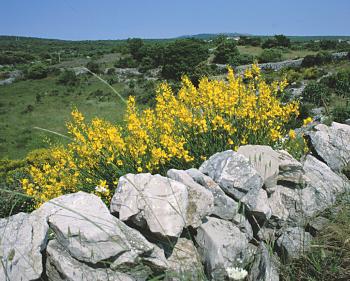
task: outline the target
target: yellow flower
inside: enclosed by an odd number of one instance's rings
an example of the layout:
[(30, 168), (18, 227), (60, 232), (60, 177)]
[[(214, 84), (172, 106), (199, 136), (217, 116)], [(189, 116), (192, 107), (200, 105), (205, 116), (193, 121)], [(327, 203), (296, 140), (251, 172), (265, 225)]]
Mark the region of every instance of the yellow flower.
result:
[[(163, 83), (157, 88), (154, 107), (143, 110), (137, 107), (135, 97), (129, 97), (124, 118), (125, 125), (118, 125), (96, 117), (90, 122), (75, 108), (72, 113), (72, 121), (67, 124), (67, 129), (73, 140), (65, 147), (53, 147), (48, 154), (51, 157), (40, 162), (28, 161), (32, 164), (28, 170), (29, 177), (22, 180), (22, 186), (27, 194), (38, 199), (36, 205), (68, 192), (75, 192), (80, 185), (88, 188), (108, 203), (111, 195), (106, 179), (112, 175), (118, 178), (131, 171), (156, 173), (160, 173), (171, 168), (187, 168), (194, 167), (215, 149), (216, 151), (226, 149), (228, 145), (237, 150), (239, 144), (264, 144), (273, 145), (288, 133), (285, 125), (293, 118), (299, 114), (299, 106), (297, 102), (282, 103), (278, 96), (287, 84), (286, 80), (269, 84), (262, 77), (258, 65), (254, 64), (251, 68), (248, 68), (243, 76), (235, 75), (232, 68), (228, 68), (227, 81), (202, 78), (196, 88), (188, 77), (183, 76), (181, 89), (175, 94), (169, 84)], [(289, 131), (289, 137), (294, 137), (293, 131)], [(95, 191), (96, 178), (99, 183)]]
[(295, 139), (296, 138), (296, 134), (294, 130), (290, 130), (289, 132), (289, 136), (291, 139)]
[(305, 126), (314, 121), (313, 120), (311, 117), (309, 117), (303, 120), (303, 125)]

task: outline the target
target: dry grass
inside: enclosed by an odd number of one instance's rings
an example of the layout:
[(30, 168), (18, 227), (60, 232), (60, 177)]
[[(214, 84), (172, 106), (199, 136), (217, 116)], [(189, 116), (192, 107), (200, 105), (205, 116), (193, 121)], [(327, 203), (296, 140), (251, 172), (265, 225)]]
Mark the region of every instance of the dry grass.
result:
[(312, 251), (298, 260), (292, 262), (283, 266), (282, 271), (282, 280), (289, 281), (346, 281), (350, 280), (350, 193), (341, 198), (338, 205), (325, 212), (324, 216), (331, 220), (330, 224), (322, 230), (313, 242)]

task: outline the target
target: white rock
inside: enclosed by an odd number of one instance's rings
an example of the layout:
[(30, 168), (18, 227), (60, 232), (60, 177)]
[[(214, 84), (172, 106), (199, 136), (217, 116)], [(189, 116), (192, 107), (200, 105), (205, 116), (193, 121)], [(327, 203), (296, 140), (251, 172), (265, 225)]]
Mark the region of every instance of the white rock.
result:
[(46, 271), (49, 281), (93, 281), (100, 280), (121, 281), (119, 280), (128, 281), (135, 281), (137, 280), (128, 275), (124, 273), (113, 271), (106, 266), (108, 268), (93, 268), (71, 257), (67, 251), (55, 240), (49, 242), (47, 249), (47, 271)]
[(61, 196), (46, 203), (38, 210), (47, 215), (49, 224), (54, 232), (59, 243), (67, 249), (71, 256), (81, 261), (95, 264), (101, 261), (113, 258), (125, 252), (135, 253), (138, 255), (147, 255), (153, 251), (153, 246), (137, 231), (127, 226), (119, 220), (110, 214), (108, 209), (99, 197), (95, 195), (82, 192)]
[(277, 178), (279, 171), (279, 154), (275, 151), (269, 146), (261, 145), (245, 145), (240, 147), (237, 151), (237, 153), (241, 154), (246, 157), (255, 169), (264, 180), (264, 185), (268, 188), (276, 186), (277, 182)]
[(249, 248), (246, 236), (240, 229), (231, 222), (215, 218), (208, 217), (208, 221), (202, 224), (197, 230), (197, 235), (195, 238), (199, 248), (199, 252), (204, 259), (207, 271), (210, 272), (211, 276), (214, 280), (224, 280), (224, 278), (227, 274), (225, 268), (235, 266), (244, 266), (248, 255), (252, 254), (247, 249)]
[(282, 235), (277, 239), (277, 244), (280, 249), (283, 258), (286, 260), (297, 258), (301, 255), (310, 250), (312, 237), (310, 233), (306, 232), (300, 227), (291, 227), (286, 229)]
[(192, 241), (184, 238), (179, 238), (175, 245), (172, 253), (168, 259), (169, 267), (166, 280), (194, 280), (201, 281), (205, 275), (201, 262), (200, 257)]
[(249, 190), (262, 188), (263, 183), (263, 179), (255, 169), (251, 165), (246, 157), (231, 150), (228, 150), (223, 152), (217, 153), (212, 156), (202, 164), (199, 170), (210, 177), (228, 194), (238, 200), (240, 200)]
[(350, 190), (350, 182), (346, 179), (333, 172), (326, 164), (320, 161), (314, 157), (309, 154), (304, 161), (303, 168), (305, 172), (305, 176), (307, 180), (307, 187), (303, 189), (301, 194), (303, 210), (307, 217), (312, 217), (317, 214), (329, 207), (335, 203), (337, 197), (346, 191)]
[(164, 236), (177, 237), (181, 234), (183, 229), (186, 225), (188, 202), (188, 194), (187, 187), (183, 184), (174, 180), (157, 175), (145, 174), (128, 174), (119, 179), (118, 187), (112, 199), (111, 206), (111, 212), (115, 213), (119, 213), (119, 218), (123, 221), (131, 220), (135, 223), (141, 226), (147, 225), (151, 232)]
[(36, 280), (40, 278), (43, 270), (41, 251), (45, 249), (47, 241), (47, 236), (48, 226), (45, 220), (38, 216), (36, 210), (31, 214), (19, 213), (8, 218), (0, 219), (0, 257), (1, 261), (0, 272), (0, 280), (22, 281), (23, 280)]
[(247, 238), (249, 241), (253, 239), (253, 231), (251, 225), (244, 215), (237, 213), (231, 221), (241, 230), (241, 232), (245, 233)]
[(242, 202), (246, 208), (250, 213), (252, 215), (256, 217), (256, 218), (260, 218), (264, 220), (268, 220), (271, 216), (272, 212), (270, 207), (267, 194), (265, 190), (261, 188), (257, 189), (250, 190), (241, 200), (241, 204)]
[(302, 194), (300, 190), (292, 189), (282, 186), (277, 186), (274, 192), (268, 200), (268, 203), (271, 209), (271, 218), (270, 223), (274, 225), (275, 224), (280, 227), (289, 224), (295, 225), (296, 224), (302, 224), (305, 219), (305, 215), (303, 214), (302, 201)]
[(291, 183), (293, 183), (299, 185), (303, 185), (305, 181), (304, 177), (304, 173), (303, 169), (302, 164), (295, 159), (286, 151), (282, 150), (278, 150), (279, 166), (279, 171), (278, 175), (277, 180), (286, 184)]
[(311, 142), (314, 148), (317, 153), (327, 164), (333, 171), (341, 172), (344, 167), (350, 162), (350, 127), (349, 125), (333, 122), (330, 127), (323, 124), (320, 124), (315, 127), (316, 132), (309, 132), (308, 135), (310, 136)]
[(195, 228), (201, 225), (203, 218), (212, 213), (214, 205), (214, 199), (213, 194), (200, 184), (196, 183), (189, 174), (182, 170), (171, 169), (167, 172), (167, 176), (172, 179), (182, 183), (187, 187), (188, 195), (188, 204), (186, 222), (186, 226), (191, 226)]
[(195, 181), (209, 190), (213, 194), (214, 200), (214, 206), (212, 212), (212, 214), (220, 218), (224, 219), (229, 220), (233, 219), (238, 212), (239, 204), (231, 198), (225, 194), (225, 192), (221, 189), (217, 183), (212, 180), (209, 176), (205, 175), (197, 169), (192, 168), (185, 171), (193, 178), (194, 182)]
[(248, 281), (279, 281), (279, 274), (278, 270), (279, 266), (278, 258), (274, 255), (270, 256), (270, 252), (265, 243), (260, 243), (260, 244), (257, 250), (256, 256), (252, 265), (248, 279)]

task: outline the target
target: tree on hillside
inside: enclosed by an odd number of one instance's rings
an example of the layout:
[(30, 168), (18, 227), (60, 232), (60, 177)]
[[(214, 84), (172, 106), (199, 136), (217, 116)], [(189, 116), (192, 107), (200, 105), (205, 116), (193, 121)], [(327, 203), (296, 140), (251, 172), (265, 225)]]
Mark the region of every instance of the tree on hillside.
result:
[(37, 63), (29, 67), (26, 72), (26, 77), (30, 79), (41, 79), (47, 77), (48, 73), (48, 69), (45, 65), (41, 63)]
[(273, 62), (277, 62), (282, 60), (282, 52), (278, 49), (264, 49), (260, 55), (258, 57), (258, 61), (261, 63)]
[(86, 66), (86, 68), (90, 70), (91, 72), (95, 73), (99, 73), (101, 72), (100, 65), (95, 61), (89, 61)]
[(336, 49), (337, 45), (337, 41), (331, 40), (321, 40), (319, 43), (321, 49), (326, 50)]
[(142, 47), (144, 44), (143, 40), (139, 38), (130, 38), (128, 39), (127, 40), (127, 46), (129, 51), (133, 58), (139, 61), (141, 60), (142, 56), (140, 51)]
[(262, 48), (267, 49), (277, 47), (287, 47), (287, 48), (291, 46), (291, 43), (289, 38), (282, 34), (278, 35), (274, 35), (274, 37), (273, 38), (269, 38), (262, 44)]
[(274, 38), (276, 40), (277, 46), (286, 47), (287, 47), (287, 48), (291, 46), (291, 44), (290, 39), (285, 36), (286, 35), (281, 34), (279, 35), (275, 35)]
[(207, 59), (209, 54), (207, 47), (203, 41), (191, 38), (192, 39), (187, 39), (177, 40), (166, 47), (164, 51), (164, 55), (162, 67), (162, 76), (167, 79), (180, 79), (183, 74), (191, 75), (191, 74), (196, 66)]
[(226, 42), (227, 38), (226, 38), (227, 36), (223, 34), (219, 34), (213, 41), (214, 45), (217, 46), (218, 46)]
[[(153, 67), (157, 67), (162, 64), (164, 52), (164, 47), (161, 45), (157, 43), (154, 44), (144, 45), (140, 48), (139, 53), (140, 57), (141, 57), (140, 61), (145, 60), (149, 60), (153, 66)], [(146, 59), (144, 58), (149, 57)]]
[(261, 44), (261, 38), (259, 37), (254, 37), (240, 36), (240, 38), (238, 42), (238, 45), (249, 46), (249, 45), (252, 46), (260, 46)]
[(234, 57), (238, 56), (239, 54), (239, 52), (235, 42), (231, 41), (226, 41), (224, 42), (218, 46), (215, 52), (215, 56), (214, 61), (215, 63), (224, 64), (229, 63), (230, 60)]

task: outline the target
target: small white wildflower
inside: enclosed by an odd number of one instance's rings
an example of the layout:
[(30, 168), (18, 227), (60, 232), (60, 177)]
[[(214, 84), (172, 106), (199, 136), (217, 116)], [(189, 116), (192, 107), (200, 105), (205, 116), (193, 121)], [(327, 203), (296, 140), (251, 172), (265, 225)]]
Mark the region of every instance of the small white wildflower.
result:
[(101, 193), (107, 193), (107, 191), (106, 187), (103, 186), (99, 186), (99, 185), (95, 187), (95, 191)]
[(226, 268), (226, 273), (227, 271), (228, 277), (232, 280), (242, 280), (246, 277), (248, 273), (245, 269), (236, 267), (228, 267), (230, 268)]

